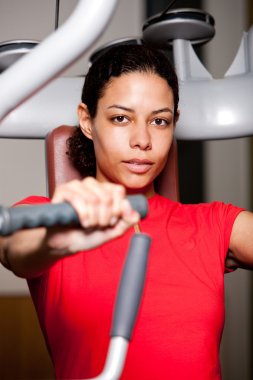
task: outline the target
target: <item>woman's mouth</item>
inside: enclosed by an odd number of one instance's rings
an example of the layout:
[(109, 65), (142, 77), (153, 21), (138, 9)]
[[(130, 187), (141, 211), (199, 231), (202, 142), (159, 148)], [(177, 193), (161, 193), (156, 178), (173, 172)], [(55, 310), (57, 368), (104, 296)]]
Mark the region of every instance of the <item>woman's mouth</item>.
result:
[(153, 164), (154, 163), (148, 160), (136, 159), (130, 159), (132, 160), (124, 161), (123, 162), (123, 163), (127, 168), (130, 172), (137, 174), (144, 174), (148, 172), (151, 168)]

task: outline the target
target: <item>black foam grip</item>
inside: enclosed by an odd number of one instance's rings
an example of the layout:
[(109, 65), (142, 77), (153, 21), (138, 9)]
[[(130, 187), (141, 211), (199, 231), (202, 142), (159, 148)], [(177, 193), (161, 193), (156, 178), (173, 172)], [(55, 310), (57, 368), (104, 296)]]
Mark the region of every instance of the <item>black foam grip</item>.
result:
[[(32, 206), (27, 206), (12, 208), (0, 207), (0, 235), (4, 236), (11, 234), (16, 231), (25, 228), (33, 228), (43, 226), (47, 227), (68, 225), (73, 224), (78, 224), (79, 222), (77, 214), (71, 205), (67, 203), (60, 203), (58, 204), (47, 204)], [(147, 215), (148, 209), (147, 201), (145, 197), (141, 195), (137, 195), (133, 196), (129, 196), (128, 199), (133, 209), (139, 212), (142, 218), (143, 218)]]
[(115, 307), (112, 328), (111, 333), (111, 337), (120, 336), (128, 340), (131, 340), (133, 329), (139, 308), (146, 276), (147, 263), (148, 259), (148, 255), (151, 239), (148, 235), (142, 234), (135, 234), (132, 239), (122, 274), (119, 288)]

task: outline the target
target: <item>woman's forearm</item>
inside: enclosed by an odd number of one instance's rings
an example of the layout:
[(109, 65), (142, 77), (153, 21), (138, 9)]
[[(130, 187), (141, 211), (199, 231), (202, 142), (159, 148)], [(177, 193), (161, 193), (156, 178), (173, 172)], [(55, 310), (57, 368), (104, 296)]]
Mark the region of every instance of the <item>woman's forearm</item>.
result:
[(16, 275), (20, 277), (27, 278), (35, 277), (41, 274), (58, 260), (60, 259), (60, 255), (53, 255), (47, 243), (46, 236), (47, 232), (46, 228), (35, 228), (37, 229), (19, 231), (8, 237), (0, 238), (0, 260), (2, 264)]

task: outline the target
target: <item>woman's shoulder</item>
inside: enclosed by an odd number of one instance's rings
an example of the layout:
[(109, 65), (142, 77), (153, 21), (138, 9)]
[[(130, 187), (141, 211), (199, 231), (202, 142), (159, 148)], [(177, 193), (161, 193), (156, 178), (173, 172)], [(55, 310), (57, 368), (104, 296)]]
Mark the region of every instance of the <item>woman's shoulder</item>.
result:
[(170, 213), (193, 215), (202, 214), (202, 215), (209, 214), (220, 214), (220, 215), (229, 213), (236, 214), (245, 209), (234, 205), (230, 203), (226, 203), (222, 201), (215, 201), (203, 203), (189, 204), (183, 203), (179, 201), (175, 201), (167, 198), (164, 196), (156, 194), (149, 199), (149, 204), (150, 210), (157, 210), (166, 211)]

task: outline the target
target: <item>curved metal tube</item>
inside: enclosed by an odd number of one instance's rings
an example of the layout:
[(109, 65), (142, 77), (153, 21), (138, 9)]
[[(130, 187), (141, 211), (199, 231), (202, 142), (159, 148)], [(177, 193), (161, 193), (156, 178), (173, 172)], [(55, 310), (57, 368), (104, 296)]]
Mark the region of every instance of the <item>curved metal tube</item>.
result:
[(104, 29), (108, 22), (116, 6), (117, 0), (98, 0), (94, 1), (84, 0), (80, 0), (72, 14), (66, 22), (56, 31), (47, 38), (30, 53), (23, 57), (12, 66), (0, 75), (0, 120), (21, 103), (57, 76), (84, 53), (95, 41)]
[(181, 40), (177, 40), (173, 41), (173, 50), (175, 65), (179, 79), (180, 89), (180, 103), (181, 115), (176, 130), (176, 138), (184, 140), (200, 140), (225, 139), (243, 137), (253, 135), (253, 123), (252, 119), (253, 99), (253, 26), (248, 33), (244, 33), (238, 52), (233, 62), (227, 72), (224, 78), (220, 79), (213, 79), (211, 75), (202, 64), (195, 53), (189, 41)]
[[(173, 53), (180, 84), (180, 105), (181, 114), (176, 130), (176, 138), (183, 140), (206, 140), (235, 138), (253, 135), (252, 108), (253, 110), (253, 26), (248, 33), (244, 33), (238, 52), (224, 78), (214, 80), (211, 75), (199, 60), (192, 47), (190, 42), (185, 40), (173, 40)], [(0, 126), (0, 137), (19, 138), (44, 138), (51, 129), (58, 125), (64, 124), (73, 125), (77, 124), (76, 107), (79, 102), (84, 78), (62, 78), (55, 80), (48, 86), (12, 112), (3, 120)], [(31, 78), (39, 80), (40, 72), (44, 70), (48, 74), (49, 68), (37, 61), (33, 61), (45, 41), (27, 56), (23, 58), (3, 73), (0, 77), (0, 118), (18, 104), (17, 96), (30, 83)], [(43, 60), (49, 55), (47, 64), (53, 65), (53, 56), (59, 56), (58, 51), (60, 45), (66, 53), (66, 44), (62, 44), (62, 35), (58, 34), (50, 43), (51, 48), (45, 53)], [(95, 5), (103, 3), (107, 11), (106, 16), (109, 19), (108, 7), (112, 9), (117, 0), (97, 0)], [(68, 44), (72, 45), (73, 32), (77, 33), (76, 22), (74, 20), (75, 28), (72, 21), (66, 32), (72, 36), (71, 42), (68, 35)], [(99, 31), (94, 32), (95, 23), (89, 18), (90, 37), (88, 43), (92, 43), (91, 34), (95, 38)], [(81, 44), (77, 37), (73, 37), (78, 46), (74, 50), (83, 52), (88, 45), (87, 40), (80, 51), (79, 49)], [(79, 38), (83, 42), (87, 24), (85, 22), (85, 30), (78, 31)], [(21, 64), (26, 75), (24, 80), (23, 74), (16, 78)], [(61, 66), (66, 68), (70, 61), (70, 55), (68, 50), (67, 55), (67, 62)], [(33, 66), (33, 70), (25, 68), (28, 61)], [(96, 11), (104, 14), (104, 8), (96, 7)], [(85, 1), (81, 1), (75, 12), (80, 13), (80, 7)], [(60, 58), (61, 64), (66, 57)], [(96, 17), (93, 11), (92, 17)], [(55, 34), (61, 31), (61, 27)], [(49, 52), (53, 48), (53, 54)], [(78, 22), (81, 28), (82, 23)], [(40, 83), (44, 82), (40, 78)], [(28, 91), (36, 91), (32, 89)]]
[(123, 370), (127, 353), (129, 343), (127, 339), (120, 337), (113, 337), (110, 341), (109, 347), (105, 364), (105, 366), (101, 374), (89, 380), (119, 380)]
[(50, 130), (60, 125), (78, 125), (77, 112), (77, 106), (81, 98), (81, 94), (84, 78), (78, 77), (61, 77), (56, 79), (5, 117), (5, 118), (0, 125), (0, 137), (9, 138), (23, 138), (44, 139)]
[(253, 72), (249, 74), (208, 81), (189, 81), (181, 82), (180, 108), (181, 112), (178, 124), (176, 128), (176, 138), (183, 140), (206, 140), (238, 138), (253, 135), (253, 121), (252, 117), (253, 103)]

